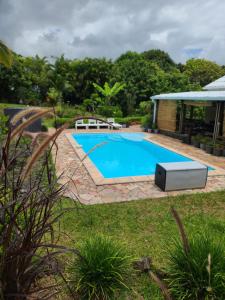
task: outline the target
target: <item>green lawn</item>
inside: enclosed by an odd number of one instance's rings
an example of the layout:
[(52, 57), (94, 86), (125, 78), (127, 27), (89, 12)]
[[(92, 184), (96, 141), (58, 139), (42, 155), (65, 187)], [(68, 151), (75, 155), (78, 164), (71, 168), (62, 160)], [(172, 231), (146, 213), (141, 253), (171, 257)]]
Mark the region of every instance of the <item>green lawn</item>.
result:
[(4, 108), (8, 108), (15, 107), (15, 108), (20, 107), (25, 107), (25, 105), (19, 104), (5, 103), (0, 103), (0, 111), (3, 111)]
[[(123, 203), (107, 204), (88, 206), (79, 206), (65, 215), (63, 222), (63, 230), (68, 234), (63, 238), (63, 243), (69, 246), (75, 246), (88, 236), (92, 236), (96, 233), (102, 233), (108, 235), (124, 244), (128, 253), (138, 258), (142, 256), (150, 256), (157, 267), (162, 267), (166, 266), (166, 249), (174, 238), (178, 236), (177, 227), (170, 213), (170, 207), (173, 206), (178, 210), (184, 222), (188, 235), (195, 235), (202, 232), (208, 232), (219, 241), (224, 238), (225, 228), (225, 224), (224, 220), (225, 214), (225, 191), (212, 193), (188, 195), (184, 196), (142, 200)], [(160, 296), (156, 287), (152, 284), (146, 275), (136, 274), (132, 279), (132, 284), (131, 299), (140, 299), (140, 294), (146, 299), (164, 299)], [(65, 199), (66, 207), (69, 202)]]

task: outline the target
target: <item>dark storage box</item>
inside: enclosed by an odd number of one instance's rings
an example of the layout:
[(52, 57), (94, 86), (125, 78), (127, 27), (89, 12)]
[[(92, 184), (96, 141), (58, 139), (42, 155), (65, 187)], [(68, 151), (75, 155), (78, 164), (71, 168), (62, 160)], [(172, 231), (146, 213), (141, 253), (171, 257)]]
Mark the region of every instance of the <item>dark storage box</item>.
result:
[(159, 187), (164, 191), (170, 191), (188, 189), (200, 188), (204, 188), (206, 184), (207, 180), (208, 172), (208, 167), (196, 161), (191, 161), (189, 162), (163, 163), (156, 164), (155, 179), (155, 184)]

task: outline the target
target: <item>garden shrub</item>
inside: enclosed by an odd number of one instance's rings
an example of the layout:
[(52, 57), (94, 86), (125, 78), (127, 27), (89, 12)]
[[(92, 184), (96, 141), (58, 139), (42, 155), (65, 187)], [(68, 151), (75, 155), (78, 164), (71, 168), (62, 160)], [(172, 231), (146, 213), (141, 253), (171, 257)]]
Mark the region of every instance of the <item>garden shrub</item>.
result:
[(81, 296), (82, 299), (113, 299), (115, 293), (120, 292), (123, 290), (127, 289), (127, 281), (129, 273), (130, 262), (130, 258), (122, 247), (114, 241), (107, 237), (96, 235), (85, 241), (79, 248), (81, 257), (77, 256), (70, 268), (70, 273), (73, 284), (72, 289)]
[(221, 243), (216, 243), (206, 235), (198, 235), (189, 240), (189, 251), (185, 251), (183, 245), (179, 242), (175, 242), (174, 248), (169, 252), (169, 267), (167, 268), (169, 288), (175, 299), (180, 300), (188, 299), (189, 300), (211, 300), (216, 299), (220, 300), (225, 299), (225, 253), (224, 248)]
[(98, 114), (103, 116), (106, 117), (116, 117), (120, 118), (122, 117), (122, 113), (121, 109), (117, 106), (99, 106), (98, 110)]
[(152, 116), (149, 114), (145, 115), (142, 119), (142, 122), (141, 123), (142, 127), (146, 129), (150, 129), (152, 126)]
[(74, 128), (74, 122), (72, 122), (71, 121), (72, 118), (62, 118), (56, 117), (55, 121), (54, 122), (54, 126), (57, 128), (65, 124), (66, 123), (67, 123), (71, 122), (71, 123), (68, 128)]
[(140, 116), (129, 116), (131, 117), (117, 118), (116, 117), (116, 122), (123, 124), (131, 125), (134, 124), (132, 125), (136, 124), (140, 124), (142, 120), (142, 117)]

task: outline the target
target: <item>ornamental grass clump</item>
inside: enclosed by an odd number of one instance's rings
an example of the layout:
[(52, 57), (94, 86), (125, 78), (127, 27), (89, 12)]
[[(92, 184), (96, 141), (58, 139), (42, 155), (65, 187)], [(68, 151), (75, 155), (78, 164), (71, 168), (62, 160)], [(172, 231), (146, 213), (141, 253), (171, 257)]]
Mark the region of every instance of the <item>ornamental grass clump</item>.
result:
[(56, 137), (61, 133), (62, 129), (58, 129), (54, 134), (48, 136), (44, 136), (40, 133), (33, 137), (33, 143), (29, 137), (24, 137), (24, 130), (37, 119), (48, 114), (49, 110), (38, 110), (24, 122), (14, 128), (9, 123), (8, 132), (0, 148), (0, 299), (8, 299), (12, 300), (19, 299), (46, 299), (54, 295), (59, 292), (60, 287), (53, 279), (60, 277), (63, 267), (59, 254), (70, 251), (63, 246), (58, 245), (59, 231), (55, 230), (63, 213), (61, 202), (61, 198), (63, 187), (58, 185), (58, 179), (55, 175), (54, 168), (50, 155), (52, 146), (55, 142)]
[(99, 299), (103, 300), (112, 299), (121, 292), (129, 288), (127, 285), (129, 274), (131, 260), (124, 249), (119, 244), (107, 237), (99, 235), (87, 239), (79, 248), (80, 256), (76, 257), (70, 268), (71, 288), (74, 292), (74, 294), (78, 293), (82, 299)]
[(175, 242), (173, 249), (169, 254), (169, 265), (167, 270), (168, 274), (168, 286), (175, 299), (179, 300), (183, 299), (198, 300), (204, 300), (225, 299), (225, 257), (224, 248), (221, 243), (216, 243), (206, 235), (198, 235), (189, 240), (189, 251), (185, 253), (183, 246), (180, 242)]
[(171, 294), (176, 300), (220, 300), (225, 299), (225, 250), (222, 242), (215, 241), (205, 233), (196, 235), (188, 239), (181, 220), (175, 209), (172, 209), (172, 213), (175, 219), (179, 229), (181, 241), (175, 241), (174, 246), (169, 250), (168, 261), (168, 267), (166, 268), (168, 288)]

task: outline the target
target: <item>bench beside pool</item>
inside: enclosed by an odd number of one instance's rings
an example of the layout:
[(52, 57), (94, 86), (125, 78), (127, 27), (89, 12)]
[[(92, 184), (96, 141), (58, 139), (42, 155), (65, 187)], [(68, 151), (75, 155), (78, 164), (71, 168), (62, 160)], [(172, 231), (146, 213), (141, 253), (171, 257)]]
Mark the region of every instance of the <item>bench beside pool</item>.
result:
[(122, 128), (122, 125), (118, 123), (116, 123), (114, 118), (108, 118), (106, 122), (105, 122), (98, 120), (92, 119), (88, 119), (88, 122), (86, 123), (85, 124), (84, 119), (77, 120), (75, 123), (75, 129), (89, 129), (93, 128), (100, 129), (118, 129)]
[(205, 165), (196, 161), (189, 161), (187, 162), (161, 163), (156, 164), (155, 178), (155, 184), (159, 187), (164, 191), (171, 191), (189, 189), (201, 188), (205, 188), (207, 182), (208, 172), (208, 167)]

